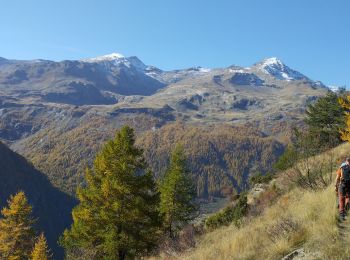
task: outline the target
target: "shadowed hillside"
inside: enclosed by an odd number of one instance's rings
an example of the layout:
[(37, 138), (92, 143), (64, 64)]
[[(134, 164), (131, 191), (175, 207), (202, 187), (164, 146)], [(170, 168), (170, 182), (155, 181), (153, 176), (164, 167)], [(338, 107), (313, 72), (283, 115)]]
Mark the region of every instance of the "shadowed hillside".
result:
[(61, 259), (63, 256), (63, 250), (58, 247), (57, 241), (62, 232), (71, 222), (71, 209), (75, 204), (75, 200), (71, 197), (55, 188), (51, 185), (46, 176), (37, 170), (21, 156), (7, 148), (4, 144), (0, 143), (0, 208), (4, 207), (10, 195), (14, 194), (21, 190), (24, 191), (30, 203), (33, 207), (33, 214), (35, 218), (38, 218), (37, 229), (44, 232), (48, 240), (49, 246), (52, 250), (56, 259)]

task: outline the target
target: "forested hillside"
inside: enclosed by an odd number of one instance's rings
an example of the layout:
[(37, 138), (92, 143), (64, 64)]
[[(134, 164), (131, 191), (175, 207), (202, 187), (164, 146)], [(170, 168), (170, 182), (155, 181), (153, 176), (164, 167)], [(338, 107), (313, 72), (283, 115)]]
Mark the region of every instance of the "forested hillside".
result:
[(176, 123), (164, 127), (156, 131), (150, 132), (140, 137), (137, 142), (140, 146), (144, 148), (146, 158), (157, 177), (162, 177), (167, 166), (169, 153), (176, 143), (183, 143), (188, 158), (191, 171), (196, 184), (198, 196), (206, 198), (209, 196), (222, 196), (230, 194), (229, 190), (234, 191), (236, 193), (248, 188), (248, 176), (258, 172), (265, 173), (272, 169), (272, 165), (282, 153), (284, 150), (284, 145), (275, 139), (265, 135), (257, 129), (248, 125), (240, 127), (233, 127), (228, 125), (203, 127), (199, 126), (187, 126), (180, 123)]
[[(270, 170), (272, 165), (282, 153), (285, 145), (273, 138), (267, 136), (255, 127), (248, 125), (237, 127), (227, 125), (209, 126), (191, 126), (181, 122), (177, 122), (152, 131), (138, 132), (137, 145), (144, 149), (145, 157), (157, 178), (163, 175), (168, 162), (170, 152), (175, 144), (179, 142), (184, 144), (186, 152), (189, 158), (189, 163), (197, 189), (197, 196), (206, 198), (210, 196), (222, 196), (227, 189), (238, 191), (247, 187), (247, 179), (249, 175), (258, 172), (264, 173)], [(91, 165), (93, 157), (101, 146), (104, 140), (113, 136), (115, 129), (110, 125), (106, 125), (106, 119), (100, 118), (89, 122), (83, 125), (61, 132), (56, 129), (48, 129), (27, 141), (24, 155), (28, 158), (41, 170), (47, 174), (54, 184), (73, 194), (77, 186), (81, 183), (86, 166)], [(143, 122), (147, 125), (146, 121), (141, 120), (137, 125)]]

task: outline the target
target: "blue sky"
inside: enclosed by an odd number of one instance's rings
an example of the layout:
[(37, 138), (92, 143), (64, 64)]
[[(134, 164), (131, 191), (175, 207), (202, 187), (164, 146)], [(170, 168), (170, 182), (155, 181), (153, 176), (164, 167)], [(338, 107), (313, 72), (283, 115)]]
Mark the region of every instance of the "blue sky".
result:
[(0, 57), (19, 59), (30, 59), (41, 58), (54, 60), (77, 59), (102, 55), (117, 51), (127, 56), (136, 55), (147, 64), (168, 70), (194, 66), (213, 67), (222, 67), (234, 64), (248, 66), (266, 57), (276, 56), (293, 68), (316, 80), (321, 80), (326, 84), (345, 85), (350, 88), (350, 1), (344, 0), (199, 0), (73, 0), (0, 0)]

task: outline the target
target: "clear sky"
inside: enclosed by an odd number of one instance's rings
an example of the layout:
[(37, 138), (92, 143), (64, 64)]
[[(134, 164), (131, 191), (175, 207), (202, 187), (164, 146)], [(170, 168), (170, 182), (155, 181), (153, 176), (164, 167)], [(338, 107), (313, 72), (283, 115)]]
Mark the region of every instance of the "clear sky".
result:
[(16, 59), (31, 59), (40, 58), (54, 60), (77, 59), (102, 55), (114, 52), (122, 53), (126, 56), (137, 56), (148, 65), (153, 65), (166, 70), (196, 66), (211, 67), (222, 67), (234, 64), (248, 66), (266, 57), (276, 56), (293, 68), (316, 80), (321, 80), (326, 84), (345, 85), (350, 88), (350, 0), (344, 0), (128, 0), (0, 0), (0, 57)]

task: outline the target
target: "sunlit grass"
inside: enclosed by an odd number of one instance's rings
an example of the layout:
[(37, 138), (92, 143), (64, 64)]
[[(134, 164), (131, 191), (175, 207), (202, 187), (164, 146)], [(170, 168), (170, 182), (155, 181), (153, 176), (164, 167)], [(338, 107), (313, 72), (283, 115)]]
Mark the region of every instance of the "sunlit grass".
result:
[[(233, 225), (216, 230), (203, 236), (195, 249), (188, 253), (181, 255), (180, 259), (278, 259), (298, 248), (303, 247), (311, 259), (348, 259), (350, 254), (349, 244), (350, 240), (350, 224), (345, 223), (345, 229), (349, 227), (349, 232), (340, 236), (338, 225), (336, 203), (336, 198), (333, 185), (330, 185), (328, 188), (317, 191), (308, 191), (297, 188), (291, 190), (280, 197), (275, 204), (267, 208), (262, 215), (255, 218), (247, 219), (242, 227), (238, 228)], [(349, 144), (338, 146), (334, 151), (339, 161), (344, 159), (349, 154), (350, 148)]]

